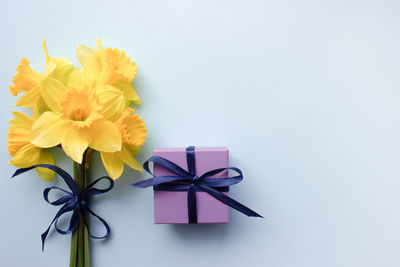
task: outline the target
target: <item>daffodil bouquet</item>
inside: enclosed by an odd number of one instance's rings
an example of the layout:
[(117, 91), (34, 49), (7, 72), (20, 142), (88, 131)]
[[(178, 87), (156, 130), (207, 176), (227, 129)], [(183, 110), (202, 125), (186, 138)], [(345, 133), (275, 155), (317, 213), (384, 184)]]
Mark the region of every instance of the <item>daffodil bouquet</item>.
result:
[[(138, 67), (122, 50), (102, 47), (100, 40), (96, 40), (96, 49), (82, 45), (76, 46), (76, 55), (82, 67), (76, 68), (68, 59), (60, 57), (50, 57), (44, 39), (43, 44), (46, 60), (46, 65), (43, 75), (30, 67), (27, 59), (23, 58), (17, 68), (17, 73), (8, 89), (15, 96), (23, 93), (16, 101), (16, 106), (32, 109), (32, 116), (13, 110), (14, 118), (10, 120), (7, 147), (12, 158), (9, 163), (20, 168), (25, 168), (22, 172), (34, 167), (39, 177), (47, 181), (52, 180), (58, 168), (52, 155), (48, 148), (59, 147), (74, 161), (74, 179), (77, 189), (76, 198), (84, 194), (98, 194), (98, 189), (90, 188), (87, 173), (90, 157), (95, 150), (100, 152), (102, 162), (109, 176), (114, 180), (121, 176), (125, 164), (134, 169), (142, 172), (141, 165), (134, 157), (139, 151), (141, 145), (145, 142), (146, 134), (145, 124), (130, 106), (140, 104), (140, 100), (132, 85)], [(90, 265), (88, 222), (85, 218), (85, 213), (92, 210), (76, 212), (70, 206), (68, 211), (73, 211), (77, 225), (66, 231), (59, 230), (55, 224), (58, 233), (72, 233), (70, 266), (86, 267)], [(86, 199), (73, 202), (74, 208), (86, 204)], [(61, 201), (49, 202), (45, 195), (45, 200), (54, 205), (61, 205)], [(65, 205), (72, 204), (70, 196)], [(58, 171), (63, 178), (68, 174)]]

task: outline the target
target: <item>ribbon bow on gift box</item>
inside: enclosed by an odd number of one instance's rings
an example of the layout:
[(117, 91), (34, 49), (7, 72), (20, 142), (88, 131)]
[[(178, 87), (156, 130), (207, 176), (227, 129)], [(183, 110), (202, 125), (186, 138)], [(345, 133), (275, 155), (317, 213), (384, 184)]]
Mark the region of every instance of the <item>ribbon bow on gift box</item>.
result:
[[(188, 171), (183, 169), (174, 163), (164, 158), (157, 156), (153, 156), (146, 161), (143, 165), (144, 169), (154, 177), (131, 184), (136, 187), (143, 188), (153, 186), (155, 191), (187, 191), (188, 211), (189, 223), (193, 224), (197, 223), (196, 191), (202, 191), (206, 192), (218, 200), (227, 205), (250, 217), (264, 217), (222, 193), (227, 191), (230, 185), (236, 184), (242, 181), (243, 177), (241, 170), (234, 167), (215, 169), (207, 172), (200, 176), (197, 176), (195, 172), (195, 157), (194, 146), (190, 146), (186, 148), (186, 152)], [(152, 162), (161, 166), (176, 174), (175, 176), (156, 176), (149, 170), (149, 162)], [(232, 177), (212, 178), (212, 176), (228, 170), (236, 171), (237, 175)]]
[[(77, 227), (80, 215), (82, 216), (84, 224), (86, 225), (90, 237), (97, 239), (103, 239), (110, 236), (110, 228), (106, 221), (92, 211), (88, 206), (88, 199), (92, 196), (110, 191), (114, 185), (114, 181), (110, 178), (106, 176), (99, 178), (90, 184), (81, 192), (79, 192), (77, 185), (71, 176), (64, 170), (54, 165), (46, 164), (40, 164), (25, 168), (20, 168), (13, 174), (12, 178), (25, 172), (38, 167), (46, 168), (52, 170), (58, 174), (64, 179), (71, 191), (71, 193), (59, 187), (53, 186), (46, 188), (43, 193), (44, 198), (46, 202), (52, 205), (57, 206), (63, 205), (57, 213), (47, 229), (41, 236), (42, 242), (42, 249), (43, 251), (46, 238), (53, 223), (57, 232), (64, 235), (72, 233)], [(90, 214), (98, 219), (104, 226), (106, 230), (106, 234), (103, 236), (96, 236), (91, 234), (86, 216), (86, 211)], [(57, 226), (59, 218), (65, 213), (69, 212), (73, 211), (70, 221), (68, 229), (64, 231)], [(48, 194), (52, 189), (57, 189), (67, 194), (54, 201), (50, 201), (48, 198)], [(106, 189), (98, 189), (93, 186), (103, 179), (108, 180), (110, 184)]]

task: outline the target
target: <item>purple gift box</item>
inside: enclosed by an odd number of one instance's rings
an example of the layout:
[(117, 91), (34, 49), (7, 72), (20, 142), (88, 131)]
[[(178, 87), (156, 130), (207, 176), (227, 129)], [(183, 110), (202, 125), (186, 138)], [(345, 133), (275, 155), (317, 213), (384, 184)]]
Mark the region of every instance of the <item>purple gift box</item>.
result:
[[(185, 224), (189, 223), (188, 212), (188, 205), (187, 198), (188, 192), (164, 191), (154, 191), (154, 223), (159, 224)], [(197, 212), (197, 223), (229, 223), (229, 207), (205, 192), (196, 192)], [(200, 176), (208, 171), (219, 168), (228, 168), (228, 148), (195, 148), (195, 170), (197, 175)], [(157, 149), (153, 150), (153, 156), (159, 156), (172, 162), (184, 169), (188, 171), (186, 151), (183, 147), (179, 149)], [(154, 164), (154, 176), (173, 175), (173, 173), (158, 164)], [(212, 177), (214, 178), (227, 177), (229, 171), (224, 171)], [(224, 194), (229, 195), (226, 191)]]

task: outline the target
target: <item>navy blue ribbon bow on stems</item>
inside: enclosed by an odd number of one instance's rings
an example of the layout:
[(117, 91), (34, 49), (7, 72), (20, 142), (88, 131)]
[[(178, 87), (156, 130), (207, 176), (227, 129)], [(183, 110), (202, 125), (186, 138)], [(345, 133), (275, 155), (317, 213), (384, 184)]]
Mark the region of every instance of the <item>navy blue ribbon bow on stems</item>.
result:
[[(114, 185), (114, 181), (110, 178), (106, 176), (97, 179), (86, 187), (82, 192), (79, 192), (77, 185), (71, 176), (61, 168), (54, 165), (46, 164), (40, 164), (25, 168), (20, 168), (13, 174), (12, 178), (37, 167), (46, 168), (52, 170), (62, 177), (72, 192), (70, 192), (59, 187), (53, 186), (46, 188), (43, 193), (43, 196), (46, 202), (55, 206), (62, 206), (54, 218), (45, 232), (41, 235), (42, 243), (42, 250), (44, 250), (45, 241), (51, 227), (54, 223), (54, 227), (58, 233), (65, 235), (72, 233), (77, 227), (79, 220), (79, 215), (81, 215), (86, 226), (90, 237), (96, 239), (104, 239), (110, 236), (110, 228), (106, 221), (92, 211), (88, 206), (88, 200), (90, 197), (110, 191)], [(103, 236), (92, 235), (89, 229), (86, 216), (86, 211), (100, 221), (106, 229), (106, 234)], [(57, 224), (60, 217), (67, 212), (72, 212), (72, 214), (68, 229), (64, 230), (58, 228)], [(65, 193), (65, 195), (54, 201), (50, 201), (48, 197), (49, 192), (54, 189), (59, 190)], [(94, 186), (102, 180), (106, 180), (110, 183), (108, 187), (104, 189), (99, 189)]]
[[(222, 193), (228, 191), (229, 187), (242, 181), (243, 175), (240, 169), (233, 167), (215, 169), (207, 172), (200, 176), (197, 176), (195, 170), (195, 146), (190, 146), (186, 148), (186, 152), (188, 171), (183, 169), (174, 163), (164, 158), (157, 156), (150, 157), (143, 165), (144, 169), (154, 177), (137, 182), (131, 185), (141, 188), (144, 188), (152, 186), (155, 191), (187, 191), (188, 212), (189, 222), (191, 224), (197, 224), (197, 214), (196, 191), (204, 191), (223, 203), (250, 217), (264, 217), (245, 206)], [(165, 168), (175, 174), (171, 176), (156, 176), (150, 171), (149, 166), (150, 161)], [(212, 176), (228, 170), (232, 170), (238, 174), (232, 177), (212, 178)]]

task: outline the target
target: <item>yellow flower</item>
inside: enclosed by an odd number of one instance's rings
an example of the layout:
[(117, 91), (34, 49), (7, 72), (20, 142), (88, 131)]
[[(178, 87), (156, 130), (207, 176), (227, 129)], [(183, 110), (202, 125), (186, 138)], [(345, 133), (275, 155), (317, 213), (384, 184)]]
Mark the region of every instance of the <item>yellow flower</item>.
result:
[(110, 118), (128, 107), (131, 101), (136, 105), (140, 104), (140, 100), (131, 83), (135, 76), (137, 71), (137, 67), (135, 63), (130, 61), (130, 57), (126, 56), (124, 51), (114, 48), (115, 49), (109, 48), (103, 49), (101, 42), (98, 38), (96, 41), (97, 50), (95, 50), (90, 47), (82, 45), (77, 45), (76, 52), (77, 57), (84, 69), (96, 79), (96, 87), (100, 102), (109, 108), (104, 114), (105, 118)]
[(17, 75), (14, 76), (12, 80), (14, 84), (9, 86), (10, 92), (15, 96), (22, 92), (26, 92), (14, 103), (18, 106), (33, 108), (42, 111), (46, 109), (46, 105), (42, 98), (41, 85), (41, 81), (49, 77), (55, 78), (64, 84), (66, 84), (69, 75), (74, 68), (72, 63), (65, 58), (57, 57), (50, 57), (48, 53), (46, 44), (43, 38), (43, 45), (46, 57), (46, 67), (43, 75), (33, 70), (29, 65), (29, 61), (25, 58), (21, 59), (21, 64), (17, 66)]
[(146, 132), (145, 123), (140, 118), (137, 114), (133, 115), (134, 110), (128, 107), (121, 115), (115, 124), (119, 129), (122, 136), (122, 150), (114, 153), (101, 152), (101, 157), (103, 164), (111, 178), (116, 179), (120, 177), (123, 171), (124, 167), (124, 163), (130, 167), (141, 172), (143, 171), (140, 164), (134, 157), (139, 151), (139, 146), (143, 145), (145, 141), (146, 136)]
[[(9, 154), (14, 157), (10, 160), (9, 164), (17, 167), (23, 168), (38, 164), (50, 164), (54, 165), (55, 163), (52, 155), (48, 152), (31, 144), (31, 129), (34, 122), (34, 119), (24, 114), (19, 112), (13, 111), (14, 119), (10, 120), (11, 125), (8, 132), (8, 140), (7, 145)], [(54, 172), (50, 170), (43, 168), (35, 168), (40, 178), (47, 181), (51, 181), (54, 176)]]
[(61, 82), (51, 77), (46, 79), (41, 82), (41, 86), (45, 102), (51, 110), (43, 113), (33, 126), (32, 131), (32, 143), (39, 147), (47, 148), (55, 146), (61, 143), (64, 152), (76, 162), (81, 163), (84, 151), (89, 147), (99, 151), (109, 152), (113, 152), (121, 150), (121, 135), (117, 126), (112, 122), (104, 119), (103, 112), (103, 106), (100, 102), (94, 90), (94, 81), (81, 69), (76, 69), (71, 74), (68, 82), (68, 86), (64, 86)]
[(125, 52), (120, 50), (116, 48), (112, 49), (113, 48), (106, 48), (104, 52), (105, 58), (105, 62), (104, 67), (101, 74), (103, 79), (108, 84), (114, 84), (121, 80), (129, 82), (133, 82), (132, 81), (136, 75), (137, 71), (137, 67), (134, 62), (130, 62), (130, 57), (125, 56)]

